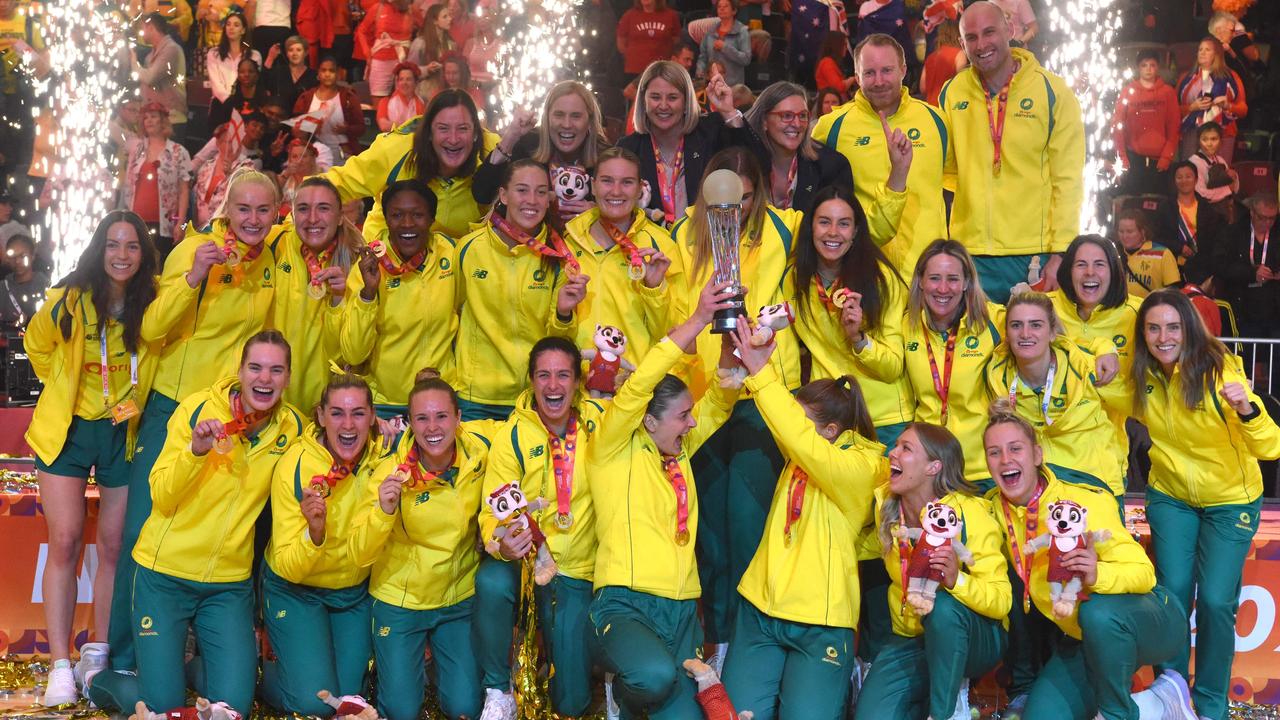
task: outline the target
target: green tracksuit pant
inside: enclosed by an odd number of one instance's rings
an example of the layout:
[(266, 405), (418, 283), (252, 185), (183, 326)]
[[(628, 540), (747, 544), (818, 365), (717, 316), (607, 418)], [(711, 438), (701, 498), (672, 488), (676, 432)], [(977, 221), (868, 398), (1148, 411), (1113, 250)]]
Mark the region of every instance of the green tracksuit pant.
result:
[(454, 605), (431, 610), (413, 610), (391, 605), (376, 599), (372, 603), (373, 646), (377, 676), (377, 702), (381, 715), (389, 720), (417, 720), (421, 711), (427, 679), (424, 657), (429, 644), (433, 656), (438, 700), (442, 712), (452, 720), (465, 716), (472, 719), (478, 718), (483, 706), (483, 695), (472, 640), (472, 597)]

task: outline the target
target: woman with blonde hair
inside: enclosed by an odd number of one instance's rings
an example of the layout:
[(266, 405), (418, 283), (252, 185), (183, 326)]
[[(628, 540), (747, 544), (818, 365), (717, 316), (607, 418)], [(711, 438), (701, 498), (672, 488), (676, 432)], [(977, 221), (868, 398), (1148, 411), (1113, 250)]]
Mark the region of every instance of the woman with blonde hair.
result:
[(1219, 153), (1229, 165), (1232, 159), (1238, 119), (1245, 117), (1248, 112), (1244, 83), (1238, 74), (1226, 66), (1224, 47), (1219, 39), (1207, 36), (1199, 42), (1196, 64), (1177, 83), (1176, 88), (1183, 116), (1181, 126), (1182, 138), (1182, 157), (1189, 157), (1196, 152), (1198, 139), (1196, 128), (1207, 122), (1217, 122), (1222, 128), (1222, 142)]
[(192, 163), (188, 151), (180, 144), (171, 139), (173, 129), (166, 109), (158, 103), (152, 102), (143, 106), (142, 115), (143, 137), (130, 139), (126, 145), (127, 166), (120, 179), (120, 208), (135, 211), (145, 221), (163, 260), (172, 246), (175, 233), (185, 225), (189, 209), (189, 190), (192, 178)]
[(761, 92), (745, 116), (757, 145), (765, 150), (760, 159), (768, 169), (770, 202), (778, 208), (793, 208), (806, 213), (812, 209), (814, 196), (822, 189), (834, 186), (853, 188), (853, 180), (849, 163), (845, 156), (831, 148), (814, 141), (810, 135), (813, 118), (806, 107), (807, 95), (803, 88), (791, 82), (779, 82), (771, 85)]

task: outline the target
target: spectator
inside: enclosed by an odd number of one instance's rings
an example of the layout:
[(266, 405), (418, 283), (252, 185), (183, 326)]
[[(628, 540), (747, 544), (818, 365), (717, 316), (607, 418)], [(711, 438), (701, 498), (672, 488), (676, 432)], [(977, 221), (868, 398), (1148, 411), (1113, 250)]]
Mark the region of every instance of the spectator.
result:
[(454, 17), (449, 5), (442, 3), (431, 6), (427, 11), (424, 23), (419, 33), (410, 46), (406, 60), (417, 65), (421, 76), (435, 76), (441, 71), (443, 56), (456, 51), (458, 47), (449, 32)]
[(142, 63), (135, 63), (143, 101), (147, 103), (156, 102), (166, 109), (173, 137), (181, 141), (185, 136), (187, 119), (186, 74), (185, 56), (183, 50), (171, 36), (168, 24), (162, 14), (154, 12), (144, 18), (141, 31), (143, 41), (152, 48)]
[(1123, 210), (1117, 215), (1116, 232), (1119, 242), (1127, 257), (1128, 293), (1143, 299), (1152, 292), (1177, 283), (1181, 279), (1177, 261), (1167, 248), (1153, 242), (1151, 225), (1145, 211), (1138, 209)]
[(1275, 226), (1277, 214), (1277, 199), (1274, 192), (1261, 192), (1245, 201), (1249, 214), (1223, 232), (1220, 257), (1215, 264), (1219, 293), (1231, 302), (1234, 307), (1241, 336), (1255, 338), (1280, 338), (1280, 246), (1272, 253), (1269, 242)]
[(1003, 11), (1008, 22), (1012, 36), (1012, 41), (1021, 47), (1027, 47), (1031, 41), (1039, 33), (1039, 25), (1029, 0), (991, 0)]
[(420, 77), (419, 66), (412, 62), (400, 63), (395, 70), (395, 88), (393, 93), (379, 101), (376, 113), (376, 119), (379, 130), (385, 132), (401, 125), (414, 117), (423, 114), (426, 104), (416, 94), (417, 83)]
[[(665, 0), (636, 0), (634, 5), (621, 16), (616, 29), (616, 43), (618, 51), (623, 57), (623, 78), (628, 83), (633, 82), (650, 63), (667, 58), (680, 35), (681, 27), (680, 16), (676, 11), (667, 7)], [(689, 52), (690, 66), (686, 68), (692, 73), (693, 53)]]
[(1253, 39), (1234, 15), (1226, 12), (1215, 12), (1208, 22), (1208, 32), (1219, 41), (1223, 48), (1226, 65), (1241, 78), (1244, 84), (1246, 95), (1252, 98), (1259, 81), (1265, 76), (1267, 68)]
[(31, 238), (21, 234), (9, 238), (5, 246), (5, 262), (11, 273), (0, 282), (0, 323), (24, 327), (44, 299), (45, 292), (49, 286), (49, 276), (36, 270), (35, 246)]
[(363, 74), (355, 71), (357, 63), (354, 39), (354, 28), (351, 7), (348, 0), (326, 0), (329, 8), (328, 20), (332, 34), (332, 44), (326, 47), (322, 42), (320, 51), (312, 62), (317, 68), (319, 56), (328, 54), (340, 60), (340, 78), (348, 81)]
[(815, 121), (819, 118), (830, 113), (836, 108), (844, 103), (845, 99), (841, 92), (835, 88), (822, 88), (817, 91), (812, 104), (810, 111), (811, 116)]
[(226, 17), (234, 12), (243, 15), (243, 8), (238, 0), (198, 0), (196, 8), (196, 20), (199, 24), (200, 34), (197, 39), (197, 45), (206, 48), (214, 48), (220, 44), (223, 33), (223, 23)]
[(329, 0), (300, 0), (297, 5), (295, 25), (298, 33), (290, 36), (281, 44), (273, 45), (267, 54), (266, 67), (274, 68), (273, 57), (283, 52), (287, 54), (292, 42), (301, 41), (304, 52), (300, 63), (304, 66), (314, 68), (317, 64), (322, 48), (332, 47), (334, 37), (333, 20), (330, 16)]
[[(6, 188), (0, 188), (0, 247), (6, 247), (9, 239), (15, 235), (21, 234), (30, 237), (30, 231), (27, 226), (13, 218), (13, 201)], [(4, 267), (1, 262), (0, 267)]]
[(470, 11), (468, 0), (446, 0), (452, 16), (451, 24), (448, 28), (449, 34), (453, 41), (453, 47), (458, 50), (464, 48), (475, 32), (477, 24), (475, 17)]
[[(262, 61), (262, 56), (245, 42), (246, 28), (244, 14), (236, 8), (226, 15), (221, 22), (222, 33), (216, 47), (211, 47), (206, 51), (205, 68), (212, 96), (208, 115), (212, 118), (230, 118), (230, 110), (224, 108), (233, 91), (238, 76), (241, 59), (251, 59), (259, 65)], [(218, 123), (211, 123), (210, 127), (216, 127)]]
[(265, 57), (273, 47), (277, 47), (277, 52), (280, 52), (279, 46), (292, 34), (293, 21), (291, 0), (254, 0), (250, 5), (253, 9), (253, 17), (252, 21), (253, 33), (252, 45), (259, 55)]
[(1225, 64), (1223, 46), (1215, 37), (1207, 37), (1200, 41), (1197, 53), (1197, 65), (1179, 79), (1177, 90), (1183, 116), (1181, 126), (1183, 140), (1182, 155), (1187, 158), (1194, 152), (1196, 145), (1195, 129), (1209, 122), (1216, 122), (1221, 128), (1221, 155), (1228, 164), (1232, 160), (1238, 120), (1248, 113), (1244, 86), (1240, 77)]
[(274, 50), (268, 55), (266, 65), (268, 69), (264, 83), (269, 94), (279, 98), (286, 108), (292, 109), (301, 93), (318, 85), (317, 73), (308, 64), (308, 59), (319, 48), (301, 36), (291, 36), (284, 43), (284, 53), (286, 62), (279, 62), (279, 52)]
[(1211, 296), (1204, 291), (1212, 280), (1202, 263), (1189, 263), (1184, 271), (1185, 280), (1180, 288), (1183, 294), (1187, 296), (1204, 323), (1207, 331), (1215, 337), (1223, 337), (1222, 314), (1219, 307)]
[(1196, 165), (1188, 161), (1182, 161), (1172, 167), (1173, 202), (1166, 204), (1161, 237), (1183, 266), (1188, 266), (1197, 255), (1211, 256), (1218, 238), (1218, 234), (1224, 224), (1220, 215), (1211, 207), (1211, 203), (1196, 191), (1199, 172)]
[[(132, 0), (129, 4), (129, 16), (134, 17), (140, 17), (144, 18), (153, 13), (159, 14), (176, 34), (176, 38), (184, 43), (190, 38), (190, 31), (194, 18), (191, 5), (185, 0)], [(144, 40), (148, 46), (152, 45)]]
[[(855, 46), (873, 34), (886, 34), (893, 38), (903, 47), (914, 47), (908, 28), (906, 6), (904, 0), (864, 0), (858, 8), (857, 28), (853, 36)], [(914, 73), (918, 71), (920, 61), (912, 52), (907, 58), (909, 72)]]
[(765, 89), (746, 115), (746, 120), (763, 152), (758, 153), (762, 168), (766, 168), (770, 203), (777, 208), (799, 210), (807, 215), (811, 212), (813, 199), (822, 188), (836, 185), (850, 189), (854, 185), (848, 160), (837, 151), (814, 141), (810, 136), (811, 116), (806, 106), (807, 97), (802, 87), (792, 83), (778, 82)]
[(370, 95), (379, 100), (392, 92), (394, 67), (406, 58), (413, 36), (413, 24), (409, 9), (408, 0), (380, 0), (367, 14), (357, 30), (355, 39), (357, 47), (367, 60), (364, 78), (368, 79)]
[(474, 32), (470, 40), (464, 45), (462, 54), (466, 57), (474, 78), (482, 87), (486, 87), (493, 82), (493, 76), (489, 69), (490, 63), (495, 60), (500, 44), (497, 28), (500, 18), (497, 10), (484, 0), (478, 0), (477, 9), (481, 13), (477, 19)]
[(225, 198), (229, 181), (236, 171), (242, 168), (255, 169), (259, 167), (248, 146), (237, 139), (230, 123), (218, 127), (213, 136), (192, 160), (192, 169), (195, 177), (194, 194), (196, 206), (195, 221), (198, 228), (207, 225)]
[(1156, 51), (1146, 50), (1138, 55), (1138, 77), (1121, 91), (1112, 122), (1115, 146), (1119, 152), (1125, 173), (1122, 185), (1125, 192), (1136, 194), (1160, 194), (1168, 185), (1166, 173), (1173, 161), (1178, 145), (1180, 112), (1176, 92), (1159, 77)]
[(846, 78), (840, 66), (848, 51), (848, 39), (844, 33), (839, 31), (829, 31), (823, 39), (815, 71), (815, 80), (817, 88), (836, 88), (844, 95), (853, 91), (857, 84), (857, 78), (853, 76)]
[(130, 210), (137, 214), (147, 226), (162, 259), (167, 256), (176, 235), (188, 218), (192, 162), (187, 150), (171, 138), (167, 111), (157, 103), (150, 103), (142, 111), (143, 137), (131, 139), (126, 147), (127, 166), (121, 176), (118, 208)]
[(216, 112), (211, 108), (208, 116), (210, 125), (215, 127), (230, 120), (232, 111), (237, 112), (243, 117), (260, 110), (261, 104), (266, 98), (268, 94), (266, 89), (260, 81), (260, 72), (258, 64), (252, 59), (242, 57), (237, 70), (237, 80), (233, 87), (232, 93)]
[(443, 59), (442, 84), (444, 89), (453, 89), (462, 91), (469, 94), (483, 115), (486, 106), (484, 94), (473, 82), (471, 70), (466, 58), (459, 54), (450, 54)]
[(710, 78), (709, 63), (718, 62), (724, 68), (724, 81), (731, 86), (743, 83), (745, 76), (745, 69), (751, 60), (749, 31), (745, 25), (735, 19), (739, 4), (737, 0), (716, 0), (716, 13), (719, 23), (702, 38), (697, 65), (699, 77)]
[(288, 151), (288, 159), (283, 171), (278, 178), (281, 187), (282, 203), (279, 214), (282, 218), (291, 212), (296, 194), (303, 181), (319, 172), (317, 161), (318, 153), (315, 145), (299, 139), (290, 140)]
[(0, 0), (0, 171), (9, 168), (23, 169), (31, 161), (35, 132), (35, 124), (32, 117), (32, 106), (34, 102), (34, 90), (29, 71), (35, 69), (37, 76), (45, 71), (43, 53), (45, 46), (38, 24), (32, 16), (17, 11), (17, 0)]
[(360, 102), (354, 91), (348, 86), (338, 84), (338, 69), (336, 59), (326, 58), (321, 61), (317, 74), (319, 82), (318, 86), (304, 92), (295, 104), (294, 116), (307, 115), (318, 120), (317, 139), (328, 147), (332, 153), (335, 164), (340, 164), (343, 158), (361, 152), (360, 139), (364, 132), (364, 120)]
[[(692, 77), (696, 68), (697, 46), (689, 40), (682, 39), (676, 43), (668, 60), (682, 67)], [(623, 94), (628, 102), (628, 109), (625, 129), (625, 133), (629, 134), (635, 132), (634, 121), (634, 116), (639, 78), (635, 78), (623, 88)]]
[(1222, 130), (1216, 122), (1210, 121), (1200, 126), (1197, 130), (1199, 149), (1188, 160), (1196, 167), (1197, 177), (1196, 192), (1207, 200), (1213, 208), (1229, 224), (1235, 221), (1234, 194), (1239, 191), (1239, 177), (1221, 153)]
[(926, 57), (920, 80), (921, 93), (929, 104), (937, 106), (939, 94), (947, 82), (968, 65), (968, 59), (961, 47), (958, 22), (954, 20), (946, 20), (938, 26), (935, 41), (935, 49)]

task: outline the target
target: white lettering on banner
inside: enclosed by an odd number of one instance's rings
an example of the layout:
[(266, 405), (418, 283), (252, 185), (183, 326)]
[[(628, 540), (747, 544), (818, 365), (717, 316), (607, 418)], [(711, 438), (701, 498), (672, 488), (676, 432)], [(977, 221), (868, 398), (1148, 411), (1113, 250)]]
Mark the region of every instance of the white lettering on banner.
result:
[[(89, 544), (84, 547), (83, 560), (77, 580), (77, 604), (91, 604), (93, 600), (93, 579), (97, 571), (98, 563), (96, 544)], [(31, 600), (32, 604), (43, 604), (43, 577), (46, 565), (48, 553), (48, 543), (41, 543), (39, 550), (36, 569), (34, 576)]]
[[(1236, 652), (1250, 652), (1261, 646), (1267, 639), (1273, 630), (1276, 617), (1276, 603), (1267, 590), (1261, 586), (1249, 585), (1242, 588), (1239, 604), (1242, 608), (1247, 602), (1253, 602), (1256, 606), (1256, 619), (1252, 631), (1242, 637), (1238, 634), (1241, 629), (1237, 624)], [(1275, 650), (1280, 653), (1280, 646)]]

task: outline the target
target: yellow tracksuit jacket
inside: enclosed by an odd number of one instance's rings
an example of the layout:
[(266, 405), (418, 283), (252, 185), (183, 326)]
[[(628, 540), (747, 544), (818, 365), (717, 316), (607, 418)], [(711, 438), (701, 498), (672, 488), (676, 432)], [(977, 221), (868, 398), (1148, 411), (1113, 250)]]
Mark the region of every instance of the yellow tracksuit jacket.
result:
[[(398, 276), (382, 273), (376, 299), (366, 303), (360, 296), (365, 281), (358, 267), (353, 267), (348, 277), (348, 288), (340, 334), (340, 354), (345, 361), (353, 365), (367, 364), (367, 375), (376, 403), (384, 405), (406, 405), (416, 372), (426, 367), (436, 367), (449, 382), (454, 382), (452, 345), (457, 332), (458, 321), (455, 311), (455, 249), (452, 239), (434, 232), (421, 268)], [(403, 260), (389, 242), (386, 256), (398, 266)]]
[(654, 388), (682, 357), (682, 351), (667, 338), (657, 343), (612, 400), (587, 451), (588, 477), (595, 510), (599, 544), (595, 559), (594, 587), (619, 586), (673, 600), (695, 599), (701, 595), (695, 552), (698, 523), (697, 491), (689, 460), (699, 447), (728, 419), (738, 391), (713, 387), (692, 409), (697, 425), (684, 437), (678, 462), (688, 488), (688, 543), (677, 545), (677, 497), (663, 467), (663, 458), (641, 423)]
[(474, 576), (480, 560), (475, 509), (479, 501), (493, 421), (463, 422), (457, 427), (455, 474), (452, 483), (436, 480), (425, 487), (405, 488), (396, 513), (389, 515), (382, 511), (378, 499), (378, 486), (405, 460), (414, 442), (411, 431), (403, 433), (393, 454), (381, 460), (361, 492), (354, 528), (348, 539), (350, 562), (362, 567), (372, 567), (369, 590), (371, 596), (388, 604), (411, 610), (430, 610), (454, 605), (474, 596)]
[[(883, 455), (884, 445), (867, 440), (851, 430), (843, 432), (833, 443), (818, 435), (811, 420), (781, 382), (772, 366), (766, 366), (758, 375), (747, 378), (746, 385), (754, 393), (756, 405), (787, 460), (775, 489), (761, 542), (739, 584), (738, 592), (765, 615), (793, 622), (832, 627), (856, 628), (859, 615), (860, 592), (856, 566), (855, 537), (871, 516), (873, 487), (888, 478), (888, 461)], [(802, 469), (808, 474), (800, 517), (794, 522), (789, 547), (785, 537), (786, 522), (791, 512), (791, 494), (795, 471)]]
[[(561, 323), (556, 316), (557, 295), (568, 278), (560, 263), (544, 259), (522, 244), (509, 249), (488, 222), (458, 242), (454, 300), (459, 322), (454, 354), (458, 382), (455, 386), (463, 399), (480, 404), (512, 405), (526, 384), (528, 352), (540, 338), (551, 335), (574, 338), (578, 308), (569, 323)], [(548, 241), (545, 223), (536, 239), (539, 243)]]
[(818, 119), (813, 131), (813, 138), (847, 157), (854, 172), (856, 197), (867, 214), (871, 235), (896, 267), (909, 276), (921, 251), (932, 241), (948, 237), (945, 205), (942, 192), (945, 166), (952, 135), (946, 117), (936, 108), (912, 97), (904, 86), (898, 110), (886, 119), (891, 129), (901, 130), (912, 142), (914, 153), (905, 192), (897, 193), (889, 190), (886, 184), (891, 170), (885, 137), (880, 116), (859, 90), (851, 101)]
[(1175, 257), (1171, 251), (1163, 246), (1149, 241), (1133, 252), (1124, 251), (1127, 270), (1128, 293), (1141, 299), (1153, 292), (1178, 282), (1182, 277)]
[[(961, 540), (974, 556), (973, 565), (960, 564), (955, 587), (949, 590), (939, 587), (938, 592), (949, 592), (953, 598), (978, 615), (1000, 621), (1007, 630), (1012, 598), (1012, 591), (1003, 549), (1003, 535), (995, 518), (989, 501), (984, 498), (953, 492), (939, 499), (955, 510), (963, 522)], [(925, 632), (920, 619), (909, 605), (904, 605), (901, 559), (896, 539), (888, 551), (884, 551), (877, 536), (876, 541), (883, 554), (883, 560), (891, 580), (888, 601), (894, 634), (904, 637), (919, 637)], [(882, 507), (890, 492), (887, 481), (875, 490), (875, 517), (880, 518)]]
[(254, 526), (268, 498), (276, 465), (302, 431), (303, 423), (298, 411), (282, 402), (253, 440), (235, 437), (232, 451), (225, 456), (212, 449), (200, 458), (191, 452), (192, 429), (203, 420), (231, 421), (230, 391), (239, 389), (239, 381), (232, 376), (218, 381), (211, 387), (191, 394), (181, 402), (168, 423), (166, 442), (150, 474), (152, 508), (131, 555), (138, 565), (160, 573), (192, 581), (210, 583), (238, 582), (250, 578), (253, 555)]
[(369, 578), (369, 567), (352, 564), (348, 551), (348, 539), (354, 529), (361, 495), (375, 476), (374, 471), (386, 455), (377, 436), (371, 436), (352, 473), (331, 489), (326, 501), (325, 539), (319, 547), (310, 538), (307, 521), (302, 513), (300, 503), (314, 476), (328, 474), (335, 460), (316, 433), (324, 431), (312, 423), (289, 448), (276, 466), (271, 488), (272, 537), (266, 551), (266, 559), (273, 572), (288, 582), (317, 588), (340, 589), (355, 586)]
[[(1156, 582), (1154, 568), (1146, 553), (1125, 527), (1115, 507), (1115, 498), (1102, 490), (1059, 481), (1047, 467), (1042, 469), (1049, 481), (1038, 502), (1037, 536), (1047, 533), (1048, 507), (1053, 502), (1064, 499), (1076, 502), (1087, 510), (1088, 530), (1109, 530), (1111, 538), (1094, 546), (1098, 555), (1097, 582), (1084, 590), (1097, 594), (1145, 594), (1153, 589)], [(1030, 598), (1040, 613), (1054, 622), (1064, 633), (1077, 640), (1082, 639), (1077, 612), (1061, 620), (1054, 616), (1047, 574), (1049, 566), (1049, 550), (1043, 549), (1035, 553), (1031, 563)], [(1026, 530), (1027, 508), (1004, 503), (997, 489), (991, 495), (995, 516), (1004, 537), (1004, 550), (1012, 558), (1010, 548), (1015, 541), (1020, 553), (1028, 541)], [(1012, 600), (1021, 604), (1022, 597)]]
[[(1048, 416), (1053, 424), (1047, 424), (1042, 408), (1043, 395), (1018, 378), (1016, 405), (1018, 414), (1032, 424), (1038, 431), (1046, 462), (1086, 474), (1110, 488), (1114, 495), (1122, 495), (1125, 489), (1124, 470), (1128, 448), (1126, 443), (1117, 443), (1108, 410), (1123, 413), (1131, 406), (1131, 388), (1126, 375), (1120, 374), (1105, 386), (1096, 386), (1096, 356), (1060, 335), (1050, 346), (1056, 365), (1054, 387), (1046, 389), (1049, 394)], [(995, 351), (985, 371), (985, 378), (992, 400), (1007, 396), (1017, 374), (1017, 366), (1005, 341)]]
[(974, 68), (964, 69), (944, 86), (939, 97), (939, 106), (954, 135), (948, 147), (948, 175), (955, 175), (956, 192), (950, 222), (950, 237), (962, 242), (972, 255), (1005, 256), (1064, 251), (1078, 233), (1082, 200), (1085, 151), (1084, 128), (1079, 102), (1063, 79), (1043, 68), (1032, 53), (1016, 47), (1011, 52), (1020, 65), (1011, 81), (1003, 131), (1001, 173), (993, 174), (994, 150), (987, 108), (988, 93)]
[[(969, 328), (967, 317), (961, 324), (955, 345), (948, 397), (948, 415), (945, 425), (960, 441), (964, 450), (966, 479), (972, 481), (990, 478), (981, 441), (988, 417), (989, 397), (986, 387), (981, 381), (983, 369), (1002, 338), (999, 329), (1004, 327), (1004, 307), (990, 302), (987, 308), (989, 322), (983, 327)], [(916, 398), (914, 421), (941, 424), (941, 398), (935, 387), (926, 344), (931, 348), (940, 380), (945, 378), (946, 333), (933, 331), (928, 324), (928, 311), (923, 309), (917, 324), (904, 319), (905, 368)]]
[(276, 287), (269, 325), (283, 333), (291, 346), (293, 362), (290, 382), (284, 393), (285, 401), (307, 412), (318, 402), (330, 372), (330, 363), (340, 357), (339, 336), (345, 298), (339, 298), (336, 306), (327, 294), (322, 300), (314, 300), (307, 294), (311, 276), (300, 249), (302, 243), (291, 221), (282, 225), (283, 232), (273, 241)]
[(236, 372), (243, 344), (268, 323), (275, 292), (275, 262), (270, 246), (283, 230), (277, 225), (264, 241), (264, 249), (254, 261), (231, 268), (224, 265), (213, 265), (205, 279), (194, 288), (187, 283), (186, 275), (191, 269), (196, 249), (205, 242), (213, 241), (221, 245), (225, 234), (225, 221), (215, 221), (211, 231), (192, 232), (174, 248), (166, 260), (157, 297), (149, 308), (142, 327), (142, 337), (146, 342), (164, 344), (152, 390), (176, 401), (208, 387), (220, 379)]
[(650, 347), (683, 319), (673, 315), (672, 289), (684, 287), (682, 259), (667, 230), (649, 220), (641, 210), (636, 209), (628, 235), (640, 250), (648, 248), (659, 251), (672, 260), (663, 283), (656, 288), (648, 288), (640, 281), (631, 280), (628, 274), (630, 265), (627, 255), (617, 246), (604, 251), (589, 230), (599, 217), (599, 208), (592, 208), (567, 223), (565, 238), (581, 265), (582, 271), (591, 278), (586, 297), (576, 310), (578, 316), (576, 342), (580, 348), (592, 348), (596, 324), (619, 327), (628, 340), (624, 356), (634, 365), (647, 354)]
[[(130, 355), (124, 346), (122, 325), (111, 323), (108, 330), (109, 379), (111, 390), (110, 408), (103, 398), (100, 371), (100, 346), (96, 332), (98, 318), (89, 293), (67, 288), (52, 288), (40, 308), (32, 317), (23, 340), (23, 347), (37, 376), (44, 385), (24, 438), (38, 458), (51, 464), (63, 450), (73, 416), (91, 420), (110, 417), (109, 409), (130, 396), (137, 405), (140, 413), (128, 421), (127, 456), (131, 458), (141, 415), (158, 363), (158, 348), (138, 340), (138, 387), (130, 394)], [(61, 317), (69, 313), (72, 319), (71, 338), (64, 340), (59, 325)], [(92, 335), (86, 334), (89, 327), (96, 329)]]
[[(751, 246), (753, 239), (743, 235), (740, 247), (740, 266), (741, 282), (748, 290), (743, 309), (749, 319), (754, 320), (760, 308), (790, 300), (795, 294), (791, 269), (792, 246), (803, 215), (795, 210), (770, 207), (766, 210), (758, 245)], [(695, 270), (694, 257), (695, 238), (690, 237), (688, 215), (673, 227), (672, 236), (681, 252), (686, 278), (682, 301), (678, 301), (676, 317), (684, 318), (695, 305), (713, 270), (711, 259), (700, 271)], [(698, 396), (708, 387), (718, 384), (717, 371), (721, 350), (721, 338), (711, 333), (709, 326), (699, 337), (697, 343), (697, 357), (682, 364), (681, 375), (688, 380), (691, 391)], [(771, 360), (788, 389), (797, 389), (800, 384), (799, 342), (793, 329), (787, 328), (774, 337), (778, 345)]]
[(857, 379), (875, 425), (882, 426), (912, 421), (916, 401), (910, 383), (904, 372), (903, 326), (905, 318), (907, 288), (896, 275), (889, 278), (889, 291), (881, 302), (881, 319), (875, 328), (864, 334), (871, 342), (862, 351), (855, 351), (839, 322), (839, 309), (828, 309), (822, 302), (814, 285), (796, 289), (807, 293), (807, 312), (795, 306), (796, 319), (794, 330), (812, 357), (811, 379), (837, 378), (847, 374)]
[[(371, 240), (380, 237), (387, 228), (380, 200), (381, 192), (395, 181), (417, 177), (412, 155), (414, 136), (423, 120), (420, 116), (377, 137), (369, 148), (327, 171), (324, 175), (338, 188), (342, 202), (369, 197), (374, 198), (374, 204), (365, 221), (363, 228), (364, 237)], [(429, 179), (428, 185), (438, 198), (438, 207), (432, 230), (457, 238), (469, 233), (472, 224), (480, 221), (489, 207), (477, 204), (471, 193), (472, 175), (447, 179), (437, 177)], [(481, 162), (498, 143), (499, 135), (483, 130), (483, 148), (478, 151)]]
[(479, 507), (480, 536), (485, 543), (492, 539), (498, 523), (485, 501), (489, 494), (505, 483), (518, 481), (525, 496), (531, 500), (542, 496), (549, 503), (548, 507), (534, 515), (561, 574), (588, 582), (593, 579), (597, 543), (595, 510), (587, 475), (587, 451), (597, 430), (607, 403), (580, 397), (576, 405), (578, 419), (570, 507), (574, 522), (566, 531), (555, 524), (558, 496), (548, 432), (534, 408), (532, 392), (527, 390), (520, 395), (510, 419), (495, 431)]
[(1196, 410), (1188, 410), (1182, 400), (1181, 367), (1176, 366), (1172, 379), (1167, 380), (1160, 374), (1148, 373), (1144, 387), (1134, 389), (1146, 393), (1146, 408), (1137, 418), (1147, 426), (1152, 440), (1149, 486), (1194, 507), (1250, 503), (1262, 495), (1262, 478), (1256, 459), (1271, 460), (1280, 458), (1280, 429), (1267, 413), (1258, 397), (1249, 389), (1249, 398), (1260, 414), (1246, 421), (1220, 396), (1224, 383), (1233, 382), (1250, 387), (1240, 358), (1227, 354), (1221, 379), (1208, 389)]
[(1132, 363), (1132, 352), (1134, 341), (1140, 339), (1135, 337), (1137, 315), (1142, 299), (1134, 295), (1128, 295), (1122, 304), (1114, 308), (1096, 307), (1087, 321), (1081, 319), (1075, 306), (1061, 290), (1061, 288), (1048, 293), (1064, 329), (1064, 335), (1081, 345), (1090, 346), (1099, 338), (1111, 341), (1119, 357), (1121, 373), (1127, 373)]

